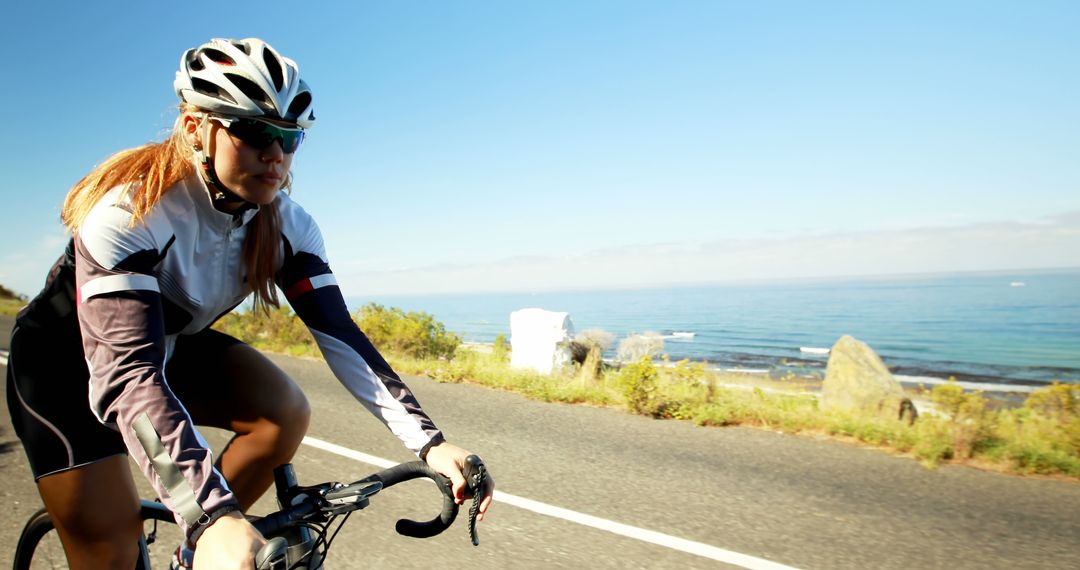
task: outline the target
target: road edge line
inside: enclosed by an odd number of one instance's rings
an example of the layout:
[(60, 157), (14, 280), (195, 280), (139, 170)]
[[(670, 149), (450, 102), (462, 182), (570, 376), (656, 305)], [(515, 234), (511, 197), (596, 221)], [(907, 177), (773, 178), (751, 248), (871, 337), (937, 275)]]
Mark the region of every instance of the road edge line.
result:
[[(698, 556), (734, 565), (751, 570), (799, 570), (793, 567), (757, 557), (723, 549), (710, 545), (593, 516), (503, 492), (497, 490), (493, 498), (496, 502), (507, 504), (543, 515), (564, 520)], [(302, 443), (312, 447), (381, 468), (393, 467), (396, 462), (361, 452), (306, 435)]]

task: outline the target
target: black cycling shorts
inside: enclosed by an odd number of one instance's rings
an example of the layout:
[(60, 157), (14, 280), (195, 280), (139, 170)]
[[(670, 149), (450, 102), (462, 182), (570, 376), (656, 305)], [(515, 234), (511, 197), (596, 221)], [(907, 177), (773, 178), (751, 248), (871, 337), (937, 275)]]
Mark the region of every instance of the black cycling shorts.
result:
[[(11, 335), (7, 377), (7, 400), (14, 428), (22, 442), (35, 478), (86, 465), (127, 451), (119, 432), (100, 423), (89, 407), (89, 374), (79, 336), (52, 329), (17, 325)], [(198, 363), (211, 362), (231, 346), (242, 341), (209, 328), (193, 335), (179, 335), (165, 375), (174, 387), (179, 382), (194, 382), (209, 375), (192, 373), (199, 368)]]

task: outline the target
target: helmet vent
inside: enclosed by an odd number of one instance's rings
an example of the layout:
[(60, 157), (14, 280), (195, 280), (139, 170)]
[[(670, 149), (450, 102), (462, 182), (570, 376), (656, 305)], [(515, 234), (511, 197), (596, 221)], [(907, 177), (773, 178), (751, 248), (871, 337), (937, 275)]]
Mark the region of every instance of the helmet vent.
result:
[(203, 51), (206, 57), (218, 64), (232, 66), (236, 65), (235, 60), (219, 50), (208, 48)]
[(191, 84), (195, 91), (215, 98), (222, 99), (234, 104), (237, 102), (235, 100), (230, 94), (213, 83), (199, 78), (191, 78)]
[(267, 68), (270, 73), (272, 80), (276, 90), (281, 91), (284, 84), (284, 79), (281, 67), (279, 62), (269, 50), (263, 49), (262, 52), (262, 57)]
[(231, 44), (232, 45), (247, 55), (251, 55), (249, 47), (245, 42), (237, 41), (232, 41)]
[(269, 100), (267, 94), (257, 84), (245, 77), (233, 74), (225, 74), (226, 77), (247, 96), (257, 104), (265, 111), (276, 115), (275, 109), (272, 101)]
[(310, 92), (303, 92), (296, 96), (291, 103), (288, 109), (288, 118), (295, 119), (311, 105), (312, 99)]
[(189, 50), (186, 63), (188, 68), (192, 71), (198, 72), (204, 70), (205, 66), (201, 60), (198, 56), (198, 53), (194, 50)]

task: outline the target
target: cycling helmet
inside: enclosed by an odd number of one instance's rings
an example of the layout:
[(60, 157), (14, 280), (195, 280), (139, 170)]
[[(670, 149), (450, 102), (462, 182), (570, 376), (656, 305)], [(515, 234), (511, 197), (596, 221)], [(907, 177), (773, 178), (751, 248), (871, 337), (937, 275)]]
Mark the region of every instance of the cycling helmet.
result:
[(299, 68), (295, 62), (282, 56), (261, 39), (249, 38), (240, 40), (214, 39), (183, 54), (174, 83), (175, 90), (180, 99), (206, 111), (239, 117), (263, 117), (291, 122), (302, 128), (310, 128), (314, 122), (311, 91), (299, 75)]

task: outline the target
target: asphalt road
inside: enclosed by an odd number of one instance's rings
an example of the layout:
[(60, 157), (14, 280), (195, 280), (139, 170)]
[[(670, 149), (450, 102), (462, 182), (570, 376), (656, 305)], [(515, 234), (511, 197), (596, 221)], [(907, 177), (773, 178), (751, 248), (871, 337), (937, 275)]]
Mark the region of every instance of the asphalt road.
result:
[[(614, 410), (533, 402), (512, 394), (469, 385), (438, 384), (423, 378), (407, 378), (422, 403), (453, 442), (483, 454), (504, 493), (674, 537), (803, 569), (866, 568), (1080, 568), (1080, 483), (1019, 477), (949, 466), (929, 471), (910, 459), (845, 444), (741, 428), (700, 428), (684, 422), (650, 420)], [(725, 568), (737, 566), (502, 503), (495, 505), (480, 531), (481, 547), (470, 546), (463, 520), (442, 536), (422, 541), (395, 536), (392, 523), (400, 516), (431, 516), (438, 501), (430, 486), (415, 482), (373, 497), (370, 508), (352, 515), (333, 547), (328, 564), (335, 568), (427, 568), (440, 565), (479, 568)], [(398, 442), (339, 386), (322, 361), (272, 357), (303, 386), (315, 410), (310, 436), (398, 462), (411, 459)], [(0, 518), (0, 552), (11, 553), (24, 519), (40, 505), (23, 454), (6, 414), (0, 414), (0, 497), (8, 507)], [(304, 445), (295, 462), (302, 483), (357, 479), (376, 468)], [(159, 557), (172, 548), (178, 538), (170, 534), (155, 551)], [(207, 438), (218, 447), (225, 434), (210, 432)], [(273, 507), (266, 499), (255, 510), (263, 513)]]

